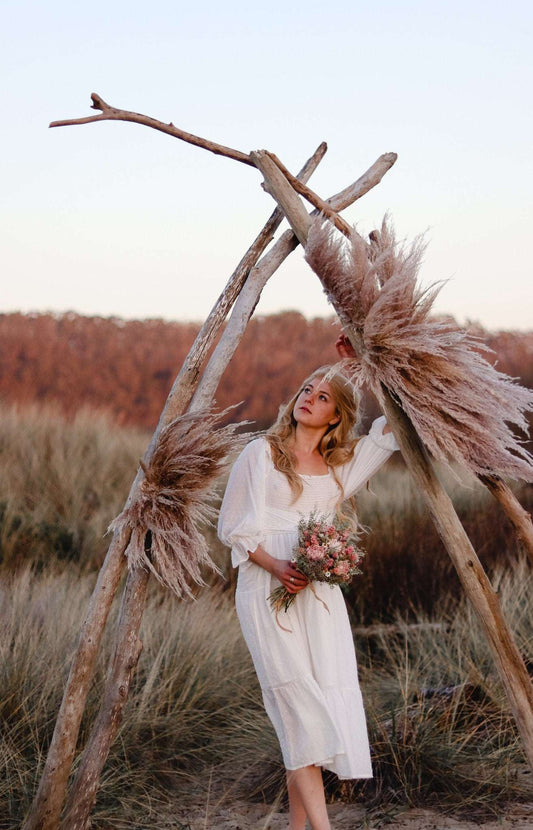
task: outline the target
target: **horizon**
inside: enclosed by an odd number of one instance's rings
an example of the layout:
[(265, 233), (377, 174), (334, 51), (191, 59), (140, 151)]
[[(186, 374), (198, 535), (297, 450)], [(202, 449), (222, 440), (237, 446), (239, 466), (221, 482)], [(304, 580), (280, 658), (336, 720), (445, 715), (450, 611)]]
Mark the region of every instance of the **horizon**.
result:
[[(18, 309), (19, 310), (0, 311), (0, 317), (20, 315), (26, 317), (34, 317), (49, 316), (55, 319), (73, 317), (78, 317), (84, 319), (98, 319), (120, 323), (140, 323), (159, 322), (171, 324), (196, 326), (200, 329), (204, 322), (204, 319), (184, 319), (161, 316), (141, 317), (126, 317), (114, 314), (84, 314), (73, 309), (59, 310), (42, 310), (30, 309), (26, 311)], [(513, 333), (527, 335), (533, 333), (533, 324), (528, 328), (523, 329), (515, 328), (490, 328), (483, 326), (479, 320), (471, 320), (461, 323), (452, 315), (440, 312), (430, 316), (441, 318), (450, 318), (460, 329), (479, 329), (488, 334)], [(330, 320), (341, 328), (341, 323), (334, 311), (328, 314), (305, 315), (301, 310), (293, 308), (288, 308), (275, 311), (254, 313), (251, 320), (264, 319), (291, 314), (296, 314), (302, 317), (306, 322), (310, 323), (316, 320)]]

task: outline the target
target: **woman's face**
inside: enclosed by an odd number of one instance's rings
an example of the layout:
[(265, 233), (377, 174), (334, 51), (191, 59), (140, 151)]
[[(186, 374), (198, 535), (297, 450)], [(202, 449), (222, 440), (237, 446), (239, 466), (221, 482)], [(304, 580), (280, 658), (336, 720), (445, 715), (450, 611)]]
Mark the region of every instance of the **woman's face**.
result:
[(339, 422), (340, 418), (337, 412), (336, 404), (330, 384), (322, 378), (318, 377), (313, 379), (304, 386), (297, 399), (293, 411), (293, 416), (297, 423), (307, 427), (326, 430), (330, 426)]

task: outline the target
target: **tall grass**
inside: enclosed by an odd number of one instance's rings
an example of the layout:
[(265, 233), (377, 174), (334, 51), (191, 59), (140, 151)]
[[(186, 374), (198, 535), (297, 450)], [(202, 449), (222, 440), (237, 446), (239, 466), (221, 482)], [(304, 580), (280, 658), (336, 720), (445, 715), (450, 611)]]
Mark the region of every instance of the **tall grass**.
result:
[(0, 562), (11, 569), (27, 562), (75, 561), (87, 566), (98, 564), (104, 556), (108, 541), (103, 538), (108, 524), (121, 509), (148, 441), (148, 437), (137, 430), (120, 428), (112, 423), (109, 417), (89, 411), (81, 411), (71, 419), (67, 419), (52, 408), (19, 410), (15, 407), (0, 410)]
[[(141, 631), (144, 646), (121, 728), (105, 770), (95, 812), (95, 827), (156, 826), (175, 804), (202, 803), (208, 798), (224, 799), (264, 794), (271, 801), (284, 783), (277, 740), (261, 706), (260, 690), (227, 592), (205, 589), (195, 602), (180, 602), (154, 589), (150, 596)], [(441, 627), (413, 627), (398, 618), (396, 631), (385, 629), (359, 643), (360, 676), (368, 714), (376, 778), (364, 784), (329, 784), (330, 796), (364, 800), (368, 804), (398, 803), (493, 807), (506, 798), (524, 796), (528, 791), (518, 776), (525, 760), (487, 649), (466, 602), (451, 610), (442, 606), (438, 618)], [(2, 582), (0, 613), (0, 716), (3, 726), (0, 756), (0, 828), (18, 827), (28, 809), (52, 732), (80, 621), (93, 581), (89, 575), (34, 573), (29, 568)], [(499, 595), (526, 659), (533, 661), (533, 579), (528, 563), (518, 562), (511, 571), (497, 573)], [(97, 709), (111, 644), (107, 639), (99, 661), (82, 730), (82, 741)]]
[[(374, 755), (375, 778), (365, 784), (327, 783), (331, 798), (363, 799), (366, 804), (400, 803), (487, 807), (528, 793), (521, 748), (486, 645), (433, 530), (421, 500), (400, 465), (385, 469), (359, 498), (359, 516), (369, 527), (364, 572), (347, 597), (354, 625), (380, 624), (358, 639), (360, 670)], [(0, 541), (3, 560), (0, 575), (0, 828), (18, 827), (30, 803), (48, 747), (81, 622), (107, 542), (103, 535), (110, 520), (120, 510), (147, 440), (141, 433), (115, 428), (108, 420), (85, 413), (68, 422), (52, 412), (0, 412)], [(260, 690), (234, 613), (227, 553), (208, 530), (215, 557), (228, 573), (228, 582), (216, 581), (192, 603), (178, 602), (152, 584), (142, 626), (143, 649), (120, 731), (105, 769), (95, 811), (95, 828), (167, 826), (178, 804), (254, 796), (275, 800), (283, 790), (283, 774), (277, 741), (261, 705)], [(529, 563), (517, 558), (512, 537), (495, 503), (475, 481), (462, 482), (447, 476), (446, 485), (496, 585), (504, 611), (528, 665), (533, 665), (533, 579)], [(79, 740), (82, 745), (96, 712), (110, 654), (110, 634), (105, 635)], [(520, 498), (530, 504), (532, 488), (521, 488)]]
[[(52, 564), (59, 568), (76, 563), (83, 571), (100, 566), (110, 539), (104, 536), (109, 522), (120, 512), (149, 437), (141, 432), (112, 425), (107, 417), (85, 411), (68, 420), (52, 410), (0, 410), (0, 568), (9, 571), (27, 563)], [(355, 581), (347, 597), (355, 623), (391, 620), (399, 612), (408, 615), (413, 608), (430, 614), (442, 598), (461, 595), (458, 580), (420, 497), (400, 461), (390, 463), (372, 480), (371, 487), (357, 496), (360, 520), (371, 529), (363, 541), (368, 553), (363, 565), (364, 577)], [(447, 487), (478, 553), (488, 570), (515, 557), (518, 552), (510, 525), (488, 492), (474, 479), (459, 479), (442, 470)], [(206, 528), (213, 556), (227, 577), (226, 586), (231, 589), (236, 576), (229, 566), (228, 552), (219, 542), (212, 528)], [(525, 507), (533, 508), (533, 487), (525, 485), (519, 489), (519, 496)]]
[[(461, 596), (462, 589), (450, 559), (439, 538), (421, 496), (399, 458), (394, 457), (395, 463), (389, 463), (357, 497), (359, 519), (368, 530), (362, 541), (367, 553), (362, 565), (364, 577), (353, 581), (348, 597), (356, 622), (391, 621), (400, 612), (405, 615), (422, 611), (431, 615), (442, 602), (448, 603)], [(460, 471), (453, 473), (445, 468), (438, 468), (438, 473), (452, 499), (456, 510), (476, 551), (489, 574), (499, 565), (506, 566), (521, 553), (513, 531), (505, 515), (487, 489), (476, 479)], [(529, 485), (516, 486), (517, 495), (526, 509), (533, 510), (533, 487)]]

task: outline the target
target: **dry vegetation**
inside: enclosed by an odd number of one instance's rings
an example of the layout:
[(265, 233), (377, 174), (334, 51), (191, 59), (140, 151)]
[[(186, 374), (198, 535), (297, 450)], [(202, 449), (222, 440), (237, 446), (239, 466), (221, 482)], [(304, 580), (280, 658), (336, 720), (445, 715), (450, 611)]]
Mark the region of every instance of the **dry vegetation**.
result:
[[(197, 324), (170, 322), (161, 320), (127, 321), (113, 318), (85, 317), (71, 313), (62, 315), (38, 314), (0, 314), (0, 397), (4, 402), (28, 405), (32, 403), (56, 405), (70, 416), (84, 406), (107, 411), (115, 422), (154, 429), (171, 383), (199, 328)], [(220, 408), (244, 401), (236, 417), (254, 419), (261, 428), (271, 423), (277, 413), (278, 404), (294, 391), (295, 373), (302, 379), (318, 366), (336, 359), (334, 342), (339, 329), (332, 318), (307, 320), (296, 311), (252, 319), (217, 393)], [(493, 349), (501, 371), (520, 379), (525, 386), (533, 389), (533, 333), (503, 332), (491, 334), (475, 326), (469, 328)]]
[[(360, 518), (374, 529), (368, 535), (364, 575), (355, 584), (348, 598), (358, 642), (361, 677), (369, 718), (376, 778), (364, 784), (327, 783), (330, 798), (361, 802), (384, 815), (392, 805), (438, 805), (441, 809), (497, 811), (504, 800), (532, 798), (517, 737), (485, 645), (469, 609), (461, 598), (444, 552), (401, 466), (388, 466), (359, 498)], [(0, 414), (0, 828), (17, 828), (27, 810), (52, 730), (81, 619), (107, 542), (102, 536), (109, 521), (120, 509), (148, 436), (82, 411), (70, 422), (56, 412), (6, 410)], [(227, 582), (216, 581), (195, 602), (178, 602), (153, 584), (142, 631), (144, 647), (120, 734), (108, 760), (95, 814), (95, 828), (188, 827), (188, 804), (230, 804), (237, 798), (282, 800), (282, 771), (277, 743), (260, 703), (261, 694), (233, 610), (230, 577), (226, 553), (209, 531), (213, 551), (230, 578)], [(528, 664), (533, 665), (533, 571), (518, 555), (502, 515), (476, 482), (447, 481), (464, 520), (485, 562), (493, 573), (506, 614)], [(93, 717), (109, 656), (109, 636), (101, 654), (82, 732)], [(524, 503), (532, 500), (532, 487), (520, 491)]]

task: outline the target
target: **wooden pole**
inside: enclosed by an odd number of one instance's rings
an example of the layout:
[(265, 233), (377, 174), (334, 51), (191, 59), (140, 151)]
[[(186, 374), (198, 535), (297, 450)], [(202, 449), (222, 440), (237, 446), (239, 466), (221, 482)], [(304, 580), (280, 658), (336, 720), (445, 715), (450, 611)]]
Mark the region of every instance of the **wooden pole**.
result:
[[(38, 789), (22, 830), (54, 830), (58, 827), (84, 709), (97, 655), (111, 606), (126, 563), (124, 553), (131, 536), (125, 531), (114, 535), (98, 577), (80, 633), (77, 649), (73, 660)], [(199, 383), (201, 369), (207, 354), (223, 324), (228, 312), (252, 269), (271, 240), (283, 217), (282, 212), (276, 209), (237, 267), (198, 334), (171, 389), (154, 433), (143, 459), (148, 464), (159, 435), (164, 426), (186, 410)], [(323, 158), (327, 148), (324, 142), (303, 167), (300, 175), (307, 180)], [(143, 475), (140, 467), (128, 495), (126, 506), (136, 497)], [(140, 599), (142, 592), (139, 587), (135, 595)]]
[[(88, 825), (90, 812), (96, 797), (100, 776), (112, 743), (119, 727), (131, 680), (141, 649), (132, 654), (132, 643), (139, 642), (138, 635), (141, 619), (137, 604), (134, 608), (126, 599), (128, 592), (137, 597), (136, 602), (144, 606), (147, 583), (142, 573), (132, 572), (128, 577), (118, 629), (113, 663), (106, 686), (101, 709), (86, 746), (67, 801), (65, 815), (60, 827), (65, 830), (84, 830)], [(251, 273), (236, 301), (233, 318), (239, 321), (239, 325), (228, 325), (229, 336), (223, 335), (224, 348), (214, 352), (191, 401), (189, 409), (201, 409), (209, 404), (223, 372), (235, 350), (244, 332), (249, 317), (242, 315), (244, 304), (238, 303), (243, 295), (251, 316), (258, 298), (257, 289), (258, 281), (254, 279), (248, 291)], [(280, 245), (274, 247), (254, 269), (260, 274), (259, 282), (265, 283), (278, 266), (281, 257), (286, 258), (287, 245), (281, 237)], [(346, 206), (364, 194), (380, 180), (374, 171), (373, 177), (367, 172), (353, 186), (343, 191), (341, 205)], [(396, 158), (390, 153), (387, 158), (377, 162), (379, 172), (389, 168)], [(289, 243), (289, 253), (298, 243), (293, 233), (288, 231), (295, 244)], [(308, 179), (308, 171), (303, 170), (302, 177)], [(338, 197), (332, 197), (333, 203), (339, 203)]]
[(109, 747), (117, 732), (122, 721), (124, 706), (128, 696), (131, 680), (143, 647), (138, 635), (145, 606), (149, 574), (147, 570), (139, 568), (128, 574), (115, 635), (114, 651), (100, 709), (70, 791), (65, 810), (65, 815), (59, 826), (65, 830), (83, 830), (89, 825), (89, 816), (95, 800), (101, 773), (109, 752)]
[(519, 543), (528, 555), (533, 565), (533, 523), (531, 515), (523, 508), (518, 499), (509, 486), (499, 476), (479, 476), (480, 481), (486, 486), (499, 503), (512, 525), (516, 533)]
[[(426, 450), (409, 419), (396, 403), (388, 390), (383, 386), (379, 395), (381, 405), (397, 440), (406, 463), (422, 494), (438, 532), (455, 566), (464, 589), (475, 610), (488, 642), (522, 740), (525, 753), (533, 770), (533, 687), (526, 668), (501, 611), (498, 599), (458, 518), (451, 501), (435, 473)], [(306, 244), (310, 219), (301, 201), (273, 160), (262, 150), (250, 155), (265, 177), (269, 190), (283, 210), (302, 245)], [(333, 297), (334, 304), (344, 325), (349, 322)], [(357, 340), (352, 327), (348, 325), (348, 332), (357, 351)]]

